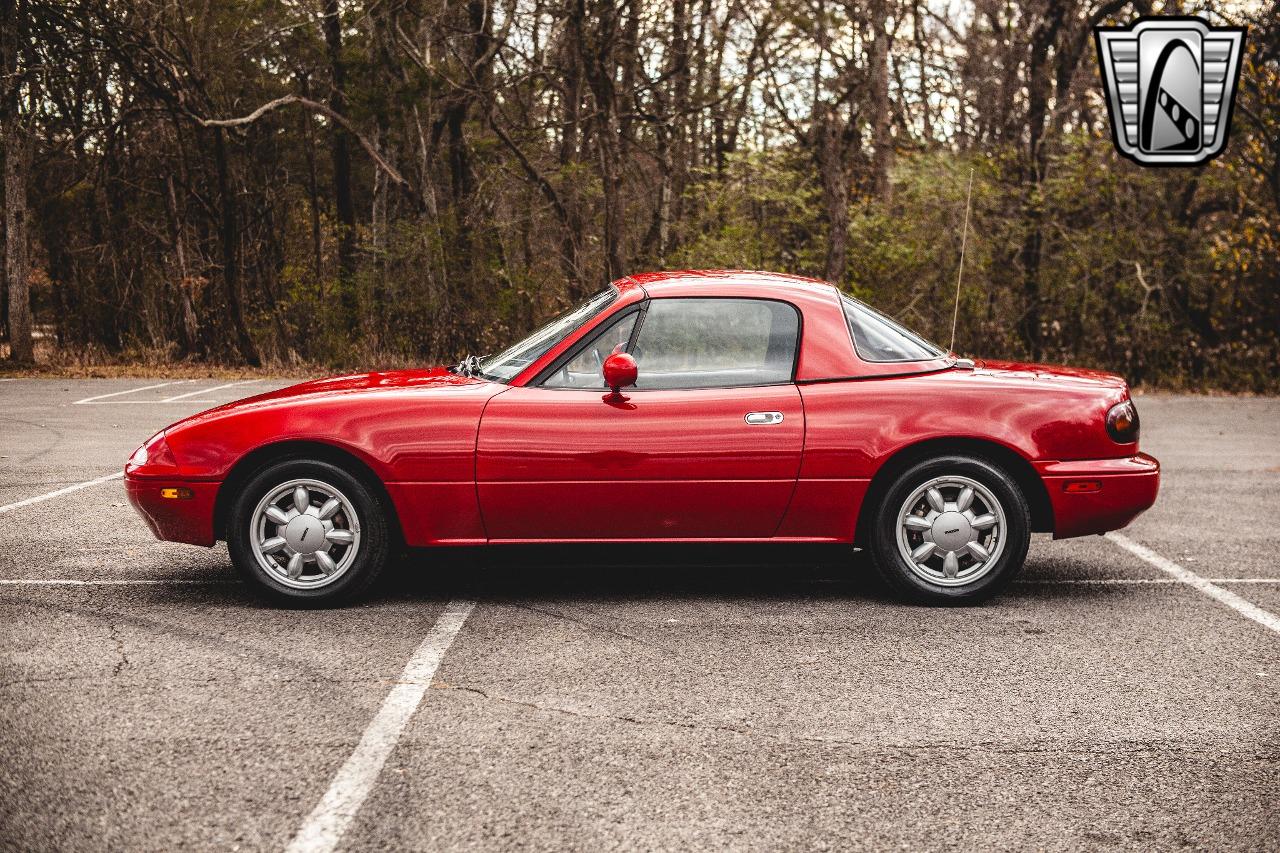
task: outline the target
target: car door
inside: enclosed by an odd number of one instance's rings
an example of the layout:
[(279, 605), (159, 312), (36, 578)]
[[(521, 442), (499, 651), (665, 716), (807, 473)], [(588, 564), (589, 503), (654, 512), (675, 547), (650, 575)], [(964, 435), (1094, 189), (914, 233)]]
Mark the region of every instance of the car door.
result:
[[(490, 400), (480, 423), (477, 445), (477, 489), (488, 536), (494, 540), (755, 539), (772, 536), (786, 510), (798, 476), (804, 436), (804, 409), (793, 379), (800, 324), (796, 307), (774, 299), (658, 298), (623, 313), (525, 387), (514, 387)], [(617, 399), (604, 388), (599, 364), (616, 349), (632, 353), (640, 369), (637, 384)]]

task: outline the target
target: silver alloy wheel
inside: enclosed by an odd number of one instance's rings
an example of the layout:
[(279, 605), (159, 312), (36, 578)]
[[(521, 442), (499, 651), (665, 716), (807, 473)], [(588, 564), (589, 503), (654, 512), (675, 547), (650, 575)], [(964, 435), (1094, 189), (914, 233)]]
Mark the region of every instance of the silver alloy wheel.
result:
[(975, 480), (963, 476), (948, 475), (929, 480), (914, 490), (901, 507), (897, 519), (897, 541), (899, 551), (914, 574), (929, 583), (940, 586), (957, 587), (972, 583), (987, 574), (997, 562), (1004, 547), (1006, 521), (1004, 509), (989, 489)]
[(339, 489), (322, 481), (303, 478), (290, 480), (275, 487), (264, 496), (255, 509), (250, 519), (250, 544), (257, 562), (273, 580), (295, 589), (314, 589), (332, 584), (349, 569), (360, 549), (360, 525), (352, 503)]

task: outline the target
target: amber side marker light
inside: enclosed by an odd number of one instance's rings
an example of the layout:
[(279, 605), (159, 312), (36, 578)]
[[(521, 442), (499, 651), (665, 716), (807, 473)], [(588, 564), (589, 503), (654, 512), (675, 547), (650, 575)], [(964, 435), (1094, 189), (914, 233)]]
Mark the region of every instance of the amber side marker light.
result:
[(174, 488), (162, 488), (160, 491), (160, 496), (165, 499), (184, 500), (188, 500), (194, 498), (194, 493), (191, 489), (182, 487)]
[(1071, 493), (1077, 494), (1082, 493), (1091, 493), (1100, 491), (1102, 484), (1098, 481), (1071, 481), (1064, 484), (1064, 492)]

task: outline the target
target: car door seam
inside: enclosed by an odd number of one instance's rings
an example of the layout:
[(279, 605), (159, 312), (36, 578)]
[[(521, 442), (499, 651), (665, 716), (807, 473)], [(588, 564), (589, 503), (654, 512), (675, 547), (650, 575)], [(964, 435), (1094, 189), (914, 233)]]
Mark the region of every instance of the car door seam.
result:
[(792, 491), (779, 517), (771, 538), (776, 538), (786, 520), (798, 489), (799, 478), (803, 470), (805, 448), (807, 436), (807, 415), (805, 411), (804, 397), (797, 385), (792, 383), (792, 387), (799, 402), (802, 427), (800, 451), (797, 460), (797, 466), (793, 480)]
[(480, 436), (485, 414), (492, 400), (510, 390), (513, 386), (508, 385), (485, 400), (477, 421), (473, 451), (473, 487), (477, 510), (486, 542), (492, 541), (484, 513), (483, 503), (479, 489), (478, 468)]

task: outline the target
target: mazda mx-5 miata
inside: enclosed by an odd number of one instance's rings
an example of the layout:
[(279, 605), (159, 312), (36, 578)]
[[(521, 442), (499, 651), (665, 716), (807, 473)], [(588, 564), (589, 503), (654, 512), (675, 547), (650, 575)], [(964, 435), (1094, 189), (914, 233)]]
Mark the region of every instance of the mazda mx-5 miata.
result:
[(750, 272), (694, 271), (624, 277), (499, 354), (446, 368), (367, 373), (310, 381), (205, 411), (162, 430), (136, 451), (125, 468), (128, 496), (160, 539), (210, 546), (223, 539), (243, 577), (278, 601), (319, 604), (348, 599), (366, 589), (397, 549), (509, 543), (632, 542), (725, 542), (843, 543), (865, 549), (889, 585), (906, 598), (937, 605), (985, 601), (1007, 584), (1023, 564), (1033, 530), (1070, 538), (1122, 528), (1156, 500), (1159, 462), (1138, 450), (1139, 418), (1123, 378), (1090, 370), (958, 359), (827, 283), (793, 276)]

